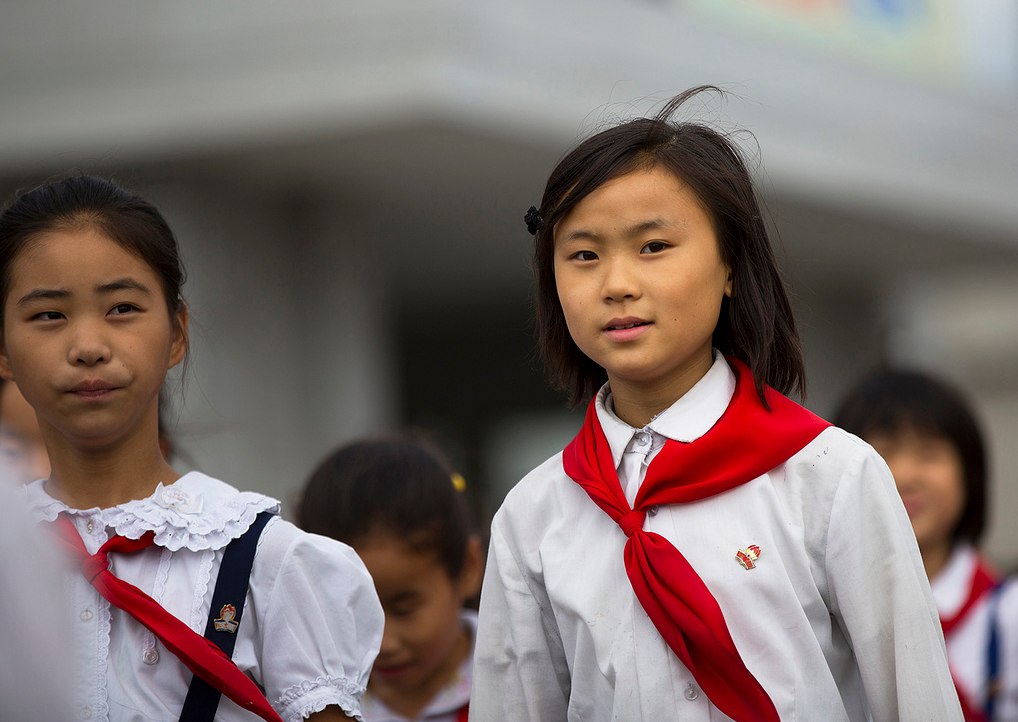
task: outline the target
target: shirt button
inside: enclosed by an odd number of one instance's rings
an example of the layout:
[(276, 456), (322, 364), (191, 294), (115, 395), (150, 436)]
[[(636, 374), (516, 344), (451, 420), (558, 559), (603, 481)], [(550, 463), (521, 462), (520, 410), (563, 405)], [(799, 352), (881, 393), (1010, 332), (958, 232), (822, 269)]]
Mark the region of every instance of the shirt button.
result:
[(685, 698), (689, 701), (695, 701), (699, 696), (699, 691), (697, 687), (690, 683), (685, 690), (684, 693)]
[(647, 515), (652, 517), (656, 515), (658, 513), (659, 509), (658, 505), (653, 505), (647, 509)]
[(92, 716), (92, 711), (90, 707), (86, 706), (81, 708), (79, 712), (79, 716), (83, 719), (90, 719)]
[(94, 533), (95, 529), (95, 522), (93, 519), (89, 519), (86, 525), (86, 531), (90, 534)]
[(88, 622), (93, 618), (93, 612), (90, 608), (86, 608), (81, 611), (80, 616), (81, 621)]
[(159, 660), (159, 653), (157, 649), (153, 648), (149, 648), (144, 651), (142, 658), (144, 663), (148, 665), (155, 665)]

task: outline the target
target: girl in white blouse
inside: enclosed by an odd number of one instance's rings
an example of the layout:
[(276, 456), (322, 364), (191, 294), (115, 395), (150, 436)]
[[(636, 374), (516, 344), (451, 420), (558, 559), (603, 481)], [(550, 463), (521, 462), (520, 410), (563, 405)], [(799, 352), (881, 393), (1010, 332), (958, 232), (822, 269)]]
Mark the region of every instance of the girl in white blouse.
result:
[(959, 720), (961, 716), (948, 671), (942, 636), (909, 523), (887, 468), (871, 448), (781, 395), (803, 387), (804, 371), (797, 333), (747, 168), (730, 137), (698, 123), (670, 120), (695, 89), (677, 97), (655, 118), (634, 120), (596, 134), (569, 153), (552, 172), (540, 205), (524, 219), (535, 238), (539, 346), (551, 379), (577, 402), (589, 401), (585, 422), (573, 442), (518, 483), (495, 516), (481, 600), (471, 720), (605, 721), (718, 720)]
[(358, 718), (359, 703), (382, 633), (382, 613), (366, 569), (348, 546), (303, 532), (279, 517), (277, 500), (237, 489), (195, 471), (181, 476), (163, 459), (158, 438), (158, 395), (168, 370), (184, 360), (187, 350), (187, 308), (179, 295), (183, 274), (173, 233), (153, 205), (106, 179), (74, 175), (17, 195), (0, 215), (0, 299), (4, 308), (0, 374), (14, 380), (35, 410), (51, 462), (51, 475), (26, 487), (28, 507), (70, 556), (62, 597), (70, 617), (68, 690), (77, 718), (102, 720), (251, 719), (251, 711), (267, 720)]
[(888, 368), (869, 375), (847, 394), (835, 416), (837, 423), (868, 441), (887, 462), (910, 518), (940, 616), (952, 673), (967, 722), (1018, 720), (1018, 585), (1012, 580), (1005, 583), (977, 548), (985, 527), (988, 504), (986, 447), (976, 417), (961, 393), (945, 382), (921, 371)]

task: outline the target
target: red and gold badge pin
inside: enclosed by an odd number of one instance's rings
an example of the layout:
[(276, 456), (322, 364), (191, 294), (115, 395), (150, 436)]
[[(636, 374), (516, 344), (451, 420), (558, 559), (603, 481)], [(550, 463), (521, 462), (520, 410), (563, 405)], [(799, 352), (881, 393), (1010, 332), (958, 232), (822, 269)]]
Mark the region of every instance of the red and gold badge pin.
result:
[(761, 556), (761, 548), (757, 545), (751, 545), (744, 549), (739, 549), (735, 555), (737, 559), (747, 570), (755, 568), (755, 561)]

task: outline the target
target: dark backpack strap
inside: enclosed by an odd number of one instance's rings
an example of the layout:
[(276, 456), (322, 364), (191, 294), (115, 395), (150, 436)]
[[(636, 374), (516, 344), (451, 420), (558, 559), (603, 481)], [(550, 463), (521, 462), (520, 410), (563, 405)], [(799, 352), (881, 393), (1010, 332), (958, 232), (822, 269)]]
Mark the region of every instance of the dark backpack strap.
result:
[(994, 720), (997, 697), (1001, 689), (1000, 672), (1001, 657), (1000, 640), (999, 599), (1004, 586), (1002, 580), (991, 593), (989, 604), (989, 632), (987, 648), (987, 679), (986, 700), (984, 711), (988, 720)]
[[(263, 529), (274, 513), (266, 511), (260, 513), (246, 532), (229, 543), (225, 549), (214, 591), (208, 620), (204, 636), (216, 644), (228, 657), (232, 657), (246, 599), (257, 544)], [(180, 717), (181, 722), (213, 722), (220, 702), (221, 692), (196, 675), (190, 684)]]

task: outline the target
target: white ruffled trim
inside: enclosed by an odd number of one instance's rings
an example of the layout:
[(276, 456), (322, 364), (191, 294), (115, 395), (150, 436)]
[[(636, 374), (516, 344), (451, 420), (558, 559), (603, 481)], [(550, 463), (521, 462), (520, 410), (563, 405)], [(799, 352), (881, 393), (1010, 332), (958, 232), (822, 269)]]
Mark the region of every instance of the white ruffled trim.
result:
[(191, 608), (192, 612), (190, 626), (197, 634), (204, 635), (209, 614), (204, 610), (204, 601), (209, 585), (213, 566), (215, 559), (215, 550), (205, 550), (199, 562), (199, 568), (193, 595)]
[[(168, 486), (160, 485), (150, 497), (133, 501), (102, 511), (102, 516), (107, 526), (112, 527), (117, 534), (136, 540), (149, 531), (155, 532), (155, 544), (175, 552), (186, 547), (189, 551), (218, 550), (247, 531), (259, 513), (266, 511), (279, 512), (279, 500), (254, 492), (242, 492), (222, 482), (197, 472), (190, 472)], [(80, 513), (48, 495), (43, 480), (26, 485), (25, 493), (33, 514), (38, 520), (52, 522), (61, 512)]]
[(287, 722), (297, 722), (323, 710), (330, 705), (338, 705), (346, 715), (362, 721), (359, 701), (366, 689), (344, 678), (323, 675), (312, 681), (305, 681), (287, 688), (273, 705)]
[(111, 621), (112, 617), (110, 603), (98, 593), (95, 593), (95, 606), (100, 618), (97, 631), (97, 675), (96, 716), (100, 719), (109, 719), (108, 682), (107, 676), (109, 655), (111, 640)]

